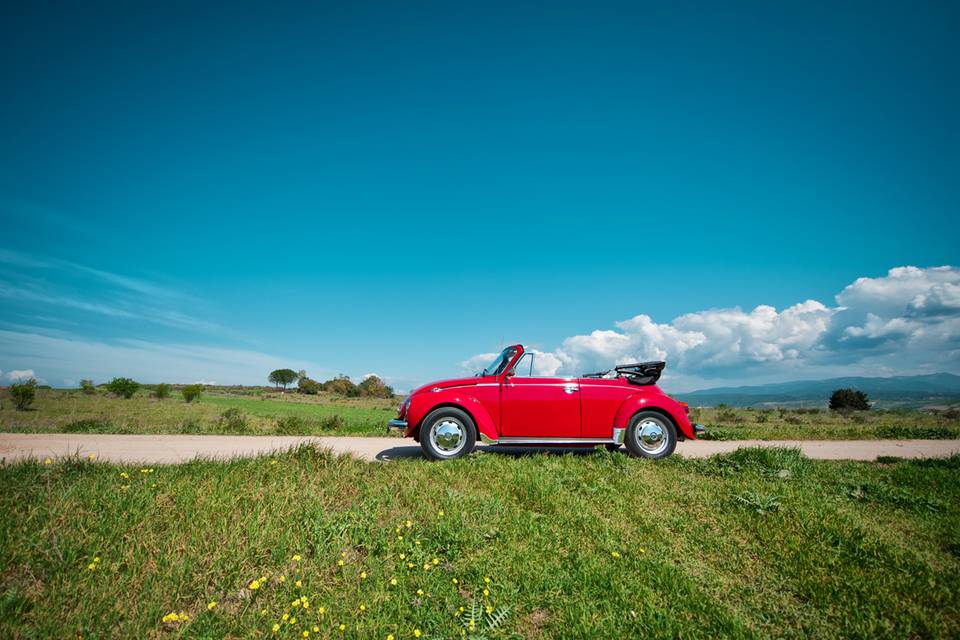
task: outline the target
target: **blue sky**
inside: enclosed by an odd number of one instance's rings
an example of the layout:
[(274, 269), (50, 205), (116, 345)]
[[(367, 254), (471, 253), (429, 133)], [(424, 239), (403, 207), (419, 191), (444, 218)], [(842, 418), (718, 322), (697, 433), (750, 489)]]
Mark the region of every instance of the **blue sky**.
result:
[[(928, 270), (958, 263), (959, 14), (956, 3), (737, 4), (714, 7), (683, 3), (514, 4), (223, 4), (5, 5), (0, 11), (0, 66), (5, 94), (0, 109), (0, 378), (27, 370), (55, 385), (127, 374), (146, 380), (262, 383), (274, 364), (302, 365), (314, 376), (379, 373), (400, 388), (462, 371), (462, 363), (515, 340), (533, 344), (568, 368), (628, 357), (668, 356), (678, 388), (854, 372), (960, 370), (956, 270)], [(863, 276), (877, 284), (855, 313), (835, 298)], [(802, 332), (778, 314), (811, 299), (826, 309), (805, 314)], [(938, 301), (940, 311), (919, 321), (916, 297)], [(716, 313), (677, 323), (686, 314), (739, 309), (742, 315)], [(759, 304), (778, 310), (773, 320), (751, 315)], [(903, 294), (891, 307), (884, 286)], [(887, 273), (910, 265), (921, 271)]]

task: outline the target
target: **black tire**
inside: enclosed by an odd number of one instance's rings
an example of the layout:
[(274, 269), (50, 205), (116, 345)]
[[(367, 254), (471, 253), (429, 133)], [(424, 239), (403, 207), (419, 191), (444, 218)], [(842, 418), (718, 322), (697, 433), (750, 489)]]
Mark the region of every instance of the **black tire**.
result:
[(604, 445), (607, 450), (611, 452), (618, 452), (621, 446), (620, 444), (616, 444), (610, 443), (612, 444), (608, 444)]
[[(461, 457), (473, 451), (476, 444), (477, 432), (474, 422), (466, 412), (453, 407), (442, 407), (433, 411), (425, 417), (421, 425), (419, 434), (421, 447), (426, 457), (432, 460), (447, 460)], [(459, 438), (454, 442), (457, 429), (460, 429)], [(434, 429), (443, 429), (441, 433), (434, 434)]]
[[(631, 455), (651, 459), (660, 459), (665, 458), (672, 454), (675, 449), (677, 441), (676, 429), (671, 419), (658, 412), (652, 411), (641, 411), (633, 416), (628, 426), (625, 438), (625, 445)], [(660, 439), (656, 440), (659, 434)]]

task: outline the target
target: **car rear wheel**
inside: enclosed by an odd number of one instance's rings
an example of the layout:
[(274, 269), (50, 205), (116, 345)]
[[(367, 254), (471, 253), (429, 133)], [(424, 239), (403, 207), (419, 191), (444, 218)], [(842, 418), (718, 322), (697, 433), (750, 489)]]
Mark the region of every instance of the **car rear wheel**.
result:
[(652, 459), (662, 459), (672, 454), (676, 446), (677, 438), (676, 431), (671, 420), (659, 413), (651, 411), (643, 411), (635, 415), (631, 420), (626, 433), (625, 444), (629, 452), (634, 456)]
[(445, 460), (461, 457), (469, 453), (474, 449), (476, 442), (476, 429), (472, 419), (465, 411), (451, 407), (442, 407), (427, 415), (422, 422), (420, 433), (420, 443), (425, 456), (433, 460)]

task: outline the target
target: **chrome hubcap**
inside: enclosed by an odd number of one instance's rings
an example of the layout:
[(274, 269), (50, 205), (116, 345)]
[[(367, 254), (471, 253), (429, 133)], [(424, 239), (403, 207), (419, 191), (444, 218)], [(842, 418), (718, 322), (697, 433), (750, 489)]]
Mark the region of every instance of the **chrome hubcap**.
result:
[(446, 455), (451, 455), (457, 453), (464, 445), (466, 440), (464, 427), (460, 422), (452, 418), (446, 417), (440, 420), (433, 425), (430, 431), (430, 439), (435, 448)]
[(639, 447), (644, 451), (651, 454), (657, 454), (665, 450), (668, 445), (669, 436), (667, 430), (662, 423), (655, 419), (651, 418), (646, 418), (637, 426), (636, 433), (636, 437)]

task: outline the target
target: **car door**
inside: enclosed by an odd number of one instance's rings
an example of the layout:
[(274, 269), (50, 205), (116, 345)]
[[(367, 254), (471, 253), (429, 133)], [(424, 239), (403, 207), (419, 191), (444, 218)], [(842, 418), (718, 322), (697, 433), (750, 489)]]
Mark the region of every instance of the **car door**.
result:
[(532, 371), (524, 371), (522, 362), (503, 378), (501, 385), (501, 435), (508, 437), (547, 438), (579, 438), (581, 430), (580, 407), (580, 384), (575, 377), (535, 377)]

